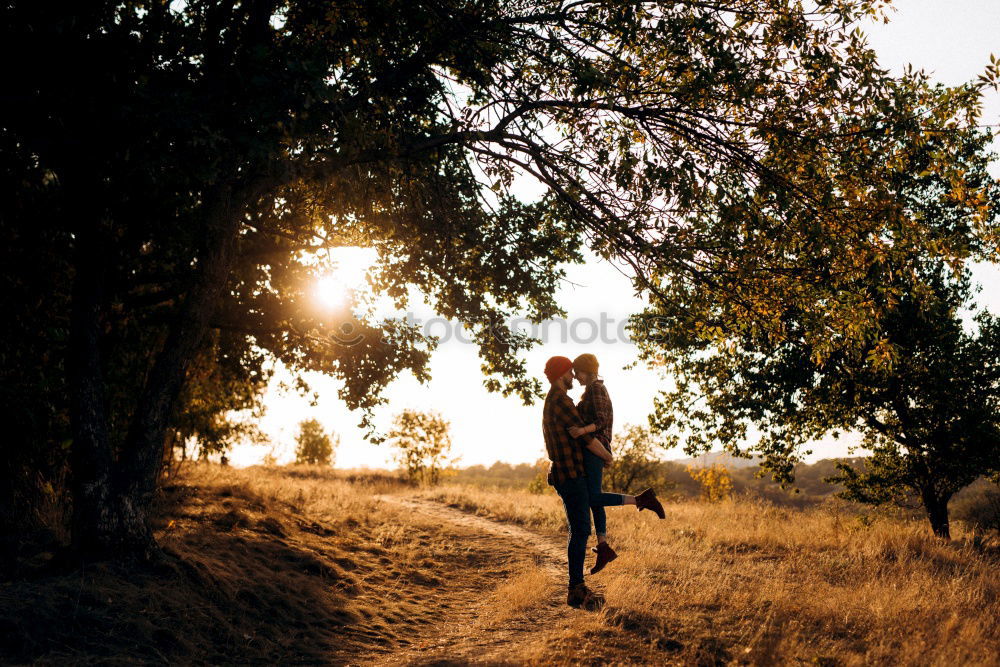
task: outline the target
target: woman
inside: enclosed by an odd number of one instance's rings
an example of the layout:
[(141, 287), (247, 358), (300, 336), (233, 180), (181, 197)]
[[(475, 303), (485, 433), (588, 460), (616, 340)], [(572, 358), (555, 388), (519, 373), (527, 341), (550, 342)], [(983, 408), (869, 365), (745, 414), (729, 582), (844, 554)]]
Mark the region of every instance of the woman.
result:
[[(586, 353), (578, 356), (573, 363), (574, 378), (586, 388), (577, 407), (580, 416), (587, 425), (571, 436), (588, 438), (588, 434), (594, 434), (584, 451), (584, 462), (587, 479), (587, 485), (598, 545), (594, 550), (598, 557), (590, 574), (595, 574), (618, 556), (607, 542), (607, 535), (605, 506), (636, 505), (639, 511), (651, 508), (661, 519), (665, 518), (665, 513), (653, 490), (648, 489), (637, 496), (613, 493), (605, 493), (601, 490), (604, 466), (611, 461), (611, 438), (613, 419), (612, 403), (603, 381), (598, 375), (599, 363), (593, 354)], [(608, 453), (605, 457), (601, 447)]]

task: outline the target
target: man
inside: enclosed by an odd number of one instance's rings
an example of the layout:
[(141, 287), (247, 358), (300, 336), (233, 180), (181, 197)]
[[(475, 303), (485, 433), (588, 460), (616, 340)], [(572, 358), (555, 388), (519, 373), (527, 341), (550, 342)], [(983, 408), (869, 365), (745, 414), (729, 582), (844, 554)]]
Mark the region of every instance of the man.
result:
[[(585, 425), (580, 417), (572, 400), (566, 393), (573, 385), (573, 368), (571, 360), (566, 357), (556, 356), (549, 359), (545, 367), (545, 373), (551, 385), (543, 407), (543, 434), (548, 457), (551, 462), (548, 480), (563, 501), (569, 526), (569, 537), (567, 549), (569, 584), (567, 602), (570, 606), (596, 609), (604, 603), (604, 598), (586, 587), (584, 583), (583, 569), (591, 526), (589, 498), (584, 468), (583, 445), (570, 434), (570, 429), (582, 435), (593, 431), (593, 425)], [(597, 440), (588, 438), (588, 443), (593, 443), (593, 452), (610, 463), (613, 457)]]

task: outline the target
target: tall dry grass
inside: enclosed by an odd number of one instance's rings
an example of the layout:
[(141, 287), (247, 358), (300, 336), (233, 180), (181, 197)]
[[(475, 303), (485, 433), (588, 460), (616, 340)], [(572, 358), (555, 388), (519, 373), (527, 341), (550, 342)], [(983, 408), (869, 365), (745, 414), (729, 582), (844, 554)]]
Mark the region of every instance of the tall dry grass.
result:
[[(568, 628), (523, 648), (522, 659), (574, 663), (580, 656), (565, 648), (591, 646), (612, 627), (682, 662), (707, 663), (735, 661), (756, 664), (780, 663), (958, 665), (1000, 663), (1000, 563), (997, 553), (975, 548), (960, 526), (950, 544), (934, 538), (923, 523), (885, 516), (865, 521), (834, 506), (807, 510), (792, 510), (752, 501), (737, 500), (713, 504), (691, 501), (669, 503), (665, 521), (630, 507), (608, 509), (611, 540), (621, 557), (589, 582), (605, 592), (609, 605), (598, 615), (577, 615)], [(423, 493), (428, 496), (478, 514), (552, 532), (564, 532), (565, 521), (558, 497), (453, 486)]]
[(304, 467), (238, 469), (195, 463), (166, 481), (154, 514), (155, 535), (166, 555), (151, 566), (107, 562), (47, 567), (54, 554), (44, 553), (30, 576), (0, 583), (0, 662), (8, 664), (358, 664), (389, 655), (438, 630), (442, 619), (468, 602), (467, 589), (487, 590), (510, 574), (514, 563), (495, 561), (495, 544), (466, 541), (469, 534), (380, 499), (377, 495), (410, 488), (388, 475), (347, 475), (327, 469)]
[[(233, 469), (199, 464), (167, 483), (157, 515), (157, 539), (176, 559), (158, 572), (128, 571), (111, 564), (0, 585), (0, 654), (15, 663), (149, 662), (350, 663), (414, 658), (434, 649), (440, 656), (528, 664), (869, 664), (956, 665), (997, 664), (1000, 653), (1000, 556), (977, 548), (959, 525), (953, 543), (937, 541), (923, 523), (886, 516), (863, 520), (834, 506), (797, 511), (749, 501), (669, 503), (664, 522), (630, 507), (608, 509), (611, 540), (621, 557), (587, 582), (606, 593), (608, 604), (599, 614), (570, 610), (563, 605), (564, 582), (535, 546), (474, 522), (454, 521), (405, 500), (414, 494), (495, 520), (520, 525), (562, 544), (565, 536), (563, 509), (556, 495), (453, 485), (417, 490), (389, 476), (355, 475), (308, 467)], [(405, 497), (396, 503), (380, 497), (388, 493)]]
[(565, 528), (565, 517), (560, 499), (554, 493), (532, 494), (523, 491), (505, 488), (450, 484), (446, 484), (441, 486), (421, 489), (416, 493), (421, 497), (490, 519), (555, 533)]

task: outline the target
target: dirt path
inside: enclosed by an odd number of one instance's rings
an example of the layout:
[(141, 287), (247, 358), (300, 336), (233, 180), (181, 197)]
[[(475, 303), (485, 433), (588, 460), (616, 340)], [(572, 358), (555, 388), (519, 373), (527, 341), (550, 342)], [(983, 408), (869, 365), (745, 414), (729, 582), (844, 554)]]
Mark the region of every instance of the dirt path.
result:
[[(361, 661), (365, 664), (400, 665), (439, 665), (476, 663), (499, 664), (512, 661), (511, 649), (538, 638), (540, 628), (553, 628), (574, 613), (582, 613), (566, 606), (561, 596), (561, 583), (565, 576), (565, 542), (517, 526), (501, 523), (427, 500), (386, 495), (379, 495), (376, 500), (403, 507), (443, 523), (470, 531), (497, 551), (497, 558), (523, 559), (527, 555), (545, 572), (552, 585), (560, 584), (553, 595), (540, 595), (539, 603), (528, 611), (495, 627), (483, 626), (482, 619), (489, 612), (484, 608), (492, 591), (485, 591), (462, 608), (453, 610), (434, 627), (414, 638), (412, 645), (387, 655), (371, 655)], [(496, 581), (497, 587), (506, 582)]]
[(554, 574), (565, 574), (566, 545), (564, 540), (551, 538), (521, 527), (492, 520), (485, 517), (475, 515), (428, 500), (385, 495), (378, 495), (375, 499), (408, 508), (453, 524), (474, 529), (479, 532), (500, 536), (514, 541), (521, 547), (531, 550), (544, 557), (546, 567), (552, 570)]

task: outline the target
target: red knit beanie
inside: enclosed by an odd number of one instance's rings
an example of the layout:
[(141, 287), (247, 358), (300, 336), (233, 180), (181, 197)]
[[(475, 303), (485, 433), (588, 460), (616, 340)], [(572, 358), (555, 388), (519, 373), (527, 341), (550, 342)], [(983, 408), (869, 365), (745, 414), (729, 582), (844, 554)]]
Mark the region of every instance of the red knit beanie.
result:
[(553, 382), (557, 379), (573, 368), (572, 362), (569, 358), (562, 356), (552, 356), (546, 363), (544, 372), (549, 381)]

